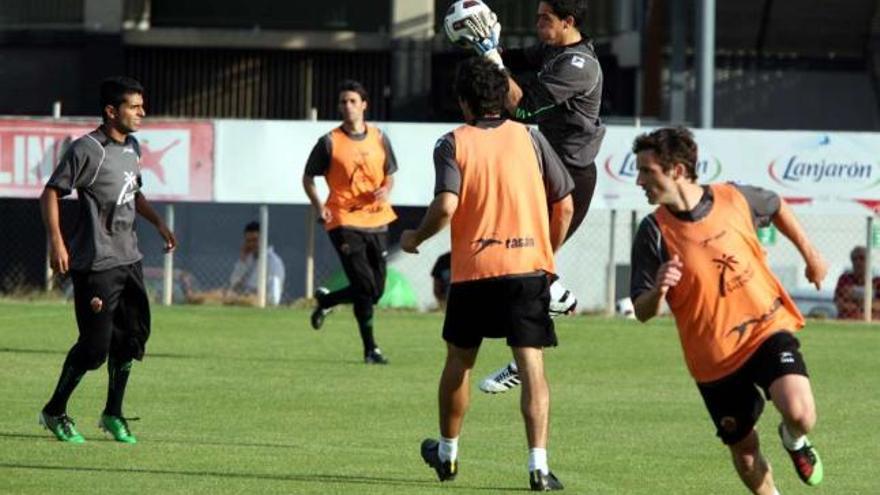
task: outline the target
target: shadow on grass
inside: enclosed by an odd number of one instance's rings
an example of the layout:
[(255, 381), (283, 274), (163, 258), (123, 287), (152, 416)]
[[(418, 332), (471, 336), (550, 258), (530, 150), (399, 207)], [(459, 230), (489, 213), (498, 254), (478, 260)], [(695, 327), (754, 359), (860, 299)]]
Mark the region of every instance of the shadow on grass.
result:
[[(320, 483), (341, 483), (365, 485), (399, 486), (406, 487), (438, 487), (442, 486), (435, 480), (422, 478), (418, 479), (408, 478), (359, 475), (324, 474), (266, 474), (211, 471), (184, 471), (160, 469), (65, 466), (38, 465), (11, 463), (0, 463), (0, 468), (46, 471), (57, 471), (107, 473), (207, 477), (252, 480), (286, 481)], [(528, 489), (517, 487), (478, 487), (443, 483), (443, 490), (460, 489), (484, 491), (525, 491)]]
[[(156, 439), (151, 438), (147, 441), (151, 444), (168, 444), (216, 446), (225, 447), (247, 447), (262, 448), (285, 449), (300, 449), (301, 445), (270, 443), (244, 442), (227, 442), (196, 440)], [(28, 433), (0, 432), (0, 438), (39, 439), (54, 443), (58, 441), (49, 433)], [(115, 441), (106, 435), (105, 437), (87, 438), (87, 443), (97, 442), (106, 443), (115, 443)]]
[[(145, 357), (150, 358), (173, 359), (208, 360), (223, 359), (221, 360), (240, 362), (253, 362), (257, 361), (261, 362), (296, 363), (325, 364), (335, 365), (339, 364), (346, 365), (364, 365), (363, 361), (349, 361), (326, 358), (311, 358), (307, 359), (297, 358), (266, 357), (262, 356), (254, 357), (229, 356), (215, 355), (196, 355), (169, 353), (148, 352)], [(67, 356), (68, 350), (27, 349), (5, 348), (0, 348), (0, 354), (6, 353), (15, 354), (58, 355)]]
[[(0, 348), (0, 353), (25, 354), (56, 355), (67, 355), (70, 350), (58, 350), (36, 349), (25, 349), (7, 348)], [(212, 358), (214, 356), (203, 356), (168, 353), (148, 353), (148, 357), (165, 358), (189, 359)]]

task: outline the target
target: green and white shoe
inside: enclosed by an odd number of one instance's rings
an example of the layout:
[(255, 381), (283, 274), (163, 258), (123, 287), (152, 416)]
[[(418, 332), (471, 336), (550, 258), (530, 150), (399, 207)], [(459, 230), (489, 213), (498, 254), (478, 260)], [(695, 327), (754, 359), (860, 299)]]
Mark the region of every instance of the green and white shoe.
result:
[(49, 414), (44, 411), (41, 411), (38, 418), (39, 424), (43, 426), (48, 430), (54, 434), (59, 441), (80, 444), (85, 442), (84, 437), (76, 430), (74, 420), (65, 414), (54, 416)]
[(116, 441), (124, 443), (133, 444), (137, 443), (137, 439), (130, 431), (127, 420), (132, 418), (102, 414), (98, 426), (102, 430), (112, 435)]

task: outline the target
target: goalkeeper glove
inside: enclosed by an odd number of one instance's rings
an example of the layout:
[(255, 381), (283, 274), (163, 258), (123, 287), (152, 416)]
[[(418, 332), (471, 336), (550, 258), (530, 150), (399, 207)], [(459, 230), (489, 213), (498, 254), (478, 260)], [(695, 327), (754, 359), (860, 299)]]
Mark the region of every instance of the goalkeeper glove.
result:
[(497, 65), (501, 69), (505, 68), (500, 53), (500, 41), (501, 25), (498, 21), (495, 13), (489, 10), (487, 15), (472, 16), (464, 21), (471, 34), (463, 36), (471, 45), (476, 52), (480, 55), (487, 58)]

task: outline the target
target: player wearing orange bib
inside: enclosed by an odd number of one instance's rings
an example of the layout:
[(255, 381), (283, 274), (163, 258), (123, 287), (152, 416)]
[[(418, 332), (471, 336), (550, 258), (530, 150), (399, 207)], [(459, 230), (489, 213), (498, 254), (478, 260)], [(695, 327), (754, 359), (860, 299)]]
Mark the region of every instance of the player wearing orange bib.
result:
[[(361, 84), (354, 81), (346, 81), (341, 85), (339, 93), (339, 110), (343, 117), (343, 124), (321, 137), (310, 154), (303, 176), (303, 187), (313, 206), (317, 210), (340, 259), (349, 282), (348, 287), (332, 292), (320, 287), (315, 294), (318, 304), (311, 316), (311, 323), (314, 329), (320, 329), (327, 314), (338, 304), (352, 303), (364, 349), (364, 359), (366, 364), (387, 364), (387, 359), (375, 343), (373, 332), (373, 308), (382, 296), (385, 287), (388, 224), (397, 218), (388, 200), (393, 184), (392, 174), (398, 169), (389, 140), (379, 129), (365, 123), (364, 116), (367, 106), (367, 92)], [(322, 202), (315, 187), (314, 176), (324, 175), (330, 191), (326, 202)]]
[(755, 229), (771, 223), (796, 246), (806, 262), (806, 276), (818, 289), (827, 272), (827, 264), (813, 247), (790, 208), (777, 194), (754, 187), (727, 184), (699, 185), (696, 181), (697, 146), (689, 130), (665, 128), (637, 137), (632, 148), (637, 157), (638, 185), (644, 190), (649, 202), (659, 207), (642, 221), (633, 245), (631, 295), (638, 320), (645, 322), (658, 314), (665, 299), (675, 319), (685, 359), (722, 441), (729, 447), (735, 467), (742, 481), (755, 494), (768, 495), (777, 494), (770, 467), (760, 451), (756, 423), (766, 402), (758, 391), (759, 386), (783, 416), (778, 431), (801, 479), (810, 486), (820, 483), (824, 475), (821, 460), (806, 436), (816, 422), (815, 406), (806, 366), (794, 333), (804, 327), (804, 320), (793, 301), (771, 271)]
[(457, 476), (458, 439), (469, 400), (469, 378), (483, 338), (506, 338), (520, 371), (523, 384), (521, 405), (528, 435), (530, 487), (534, 490), (562, 489), (562, 485), (549, 469), (547, 459), (550, 397), (543, 364), (543, 347), (557, 345), (553, 322), (548, 314), (550, 277), (555, 271), (553, 254), (563, 242), (573, 213), (571, 194), (574, 184), (555, 152), (540, 132), (500, 117), (508, 87), (506, 75), (484, 58), (472, 58), (461, 65), (456, 76), (456, 92), (467, 123), (440, 138), (434, 150), (436, 176), (435, 197), (418, 229), (405, 231), (401, 238), (401, 248), (415, 254), (420, 244), (451, 223), (451, 283), (442, 335), (447, 344), (447, 359), (439, 383), (440, 440), (428, 439), (422, 442), (421, 455), (443, 482)]

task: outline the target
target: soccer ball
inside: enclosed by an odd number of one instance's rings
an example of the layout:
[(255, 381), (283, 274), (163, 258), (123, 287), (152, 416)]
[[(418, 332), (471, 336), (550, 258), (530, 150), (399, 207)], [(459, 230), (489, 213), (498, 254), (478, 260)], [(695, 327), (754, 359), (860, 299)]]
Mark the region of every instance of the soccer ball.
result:
[(450, 5), (444, 19), (444, 27), (448, 40), (457, 46), (468, 47), (470, 42), (468, 38), (473, 39), (474, 33), (473, 26), (493, 26), (497, 21), (497, 17), (486, 4), (479, 0), (457, 0)]

